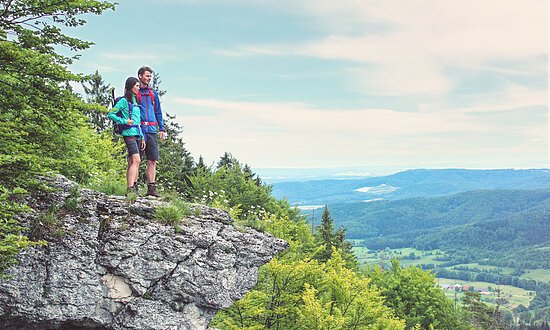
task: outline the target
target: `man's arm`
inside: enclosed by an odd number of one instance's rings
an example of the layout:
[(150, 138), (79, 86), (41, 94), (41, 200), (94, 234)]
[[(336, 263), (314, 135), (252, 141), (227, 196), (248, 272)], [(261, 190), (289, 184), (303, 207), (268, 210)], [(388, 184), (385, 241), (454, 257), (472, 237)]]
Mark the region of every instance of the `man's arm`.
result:
[(159, 133), (161, 140), (164, 140), (166, 136), (165, 128), (163, 120), (162, 111), (160, 100), (156, 91), (157, 90), (153, 90), (155, 99), (154, 101), (156, 106), (155, 107), (155, 114), (156, 120), (158, 124), (159, 129)]

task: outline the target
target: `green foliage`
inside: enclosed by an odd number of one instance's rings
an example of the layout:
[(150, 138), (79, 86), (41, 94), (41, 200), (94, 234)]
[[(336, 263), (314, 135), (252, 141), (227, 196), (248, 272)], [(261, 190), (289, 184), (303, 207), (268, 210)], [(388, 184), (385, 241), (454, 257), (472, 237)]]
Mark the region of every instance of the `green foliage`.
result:
[(15, 258), (16, 254), (22, 249), (45, 244), (43, 241), (33, 242), (28, 237), (21, 235), (25, 228), (19, 225), (18, 221), (14, 220), (14, 215), (31, 210), (29, 208), (14, 201), (20, 195), (27, 192), (19, 188), (11, 191), (0, 185), (0, 205), (1, 209), (0, 214), (0, 279), (4, 277), (5, 271), (17, 262)]
[(70, 193), (68, 197), (65, 201), (63, 207), (65, 209), (78, 212), (82, 209), (81, 204), (81, 196), (80, 192), (79, 187), (75, 185), (70, 189)]
[(169, 205), (165, 206), (160, 206), (156, 208), (154, 216), (156, 220), (164, 224), (176, 225), (181, 223), (182, 219), (187, 216), (193, 214), (188, 204), (178, 199), (174, 199), (176, 200), (171, 201)]
[(267, 218), (271, 214), (279, 216), (288, 216), (294, 219), (300, 218), (298, 210), (291, 209), (288, 202), (276, 200), (271, 194), (271, 186), (264, 185), (246, 165), (242, 165), (227, 152), (221, 159), (218, 167), (214, 169), (197, 167), (190, 179), (191, 185), (188, 191), (188, 198), (192, 201), (207, 205), (215, 204), (238, 214), (237, 219), (256, 228), (260, 228), (262, 219)]
[(316, 253), (314, 257), (323, 262), (327, 261), (331, 256), (334, 248), (340, 250), (347, 262), (347, 267), (354, 269), (358, 267), (357, 259), (353, 253), (351, 244), (345, 239), (345, 229), (340, 229), (335, 232), (334, 227), (334, 222), (326, 205), (323, 213), (321, 224), (317, 229), (317, 237), (319, 244), (324, 247)]
[[(539, 190), (510, 190), (476, 191), (443, 197), (424, 199), (412, 199), (389, 202), (336, 204), (331, 206), (332, 213), (339, 215), (337, 224), (345, 225), (352, 237), (358, 237), (357, 233), (361, 230), (364, 240), (361, 244), (378, 251), (387, 247), (412, 247), (426, 251), (437, 249), (444, 251), (446, 255), (436, 258), (434, 263), (426, 262), (421, 267), (436, 269), (438, 277), (512, 285), (524, 289), (537, 291), (536, 300), (550, 291), (546, 284), (521, 277), (521, 273), (530, 268), (550, 268), (548, 240), (550, 240), (550, 192), (546, 189)], [(544, 309), (550, 308), (550, 301), (543, 300), (539, 303), (529, 305), (529, 311), (518, 315), (522, 318), (532, 319), (533, 315), (544, 315)], [(513, 273), (460, 267), (455, 265), (474, 263), (515, 269)]]
[[(168, 135), (166, 139), (159, 141), (159, 152), (163, 160), (157, 163), (157, 175), (156, 180), (158, 184), (162, 185), (165, 191), (173, 191), (185, 195), (189, 195), (189, 190), (192, 184), (190, 178), (193, 174), (195, 169), (195, 165), (192, 157), (189, 152), (185, 147), (181, 134), (183, 130), (182, 126), (175, 121), (175, 116), (171, 116), (166, 112), (163, 117), (166, 130)], [(143, 169), (144, 173), (145, 162), (141, 162), (144, 164)]]
[[(230, 308), (219, 312), (211, 325), (221, 329), (368, 329), (403, 329), (406, 321), (409, 328), (423, 328), (431, 325), (456, 329), (467, 328), (440, 289), (436, 287), (433, 276), (419, 269), (405, 270), (406, 278), (412, 277), (415, 281), (404, 281), (403, 290), (412, 286), (413, 292), (401, 293), (402, 304), (396, 307), (385, 301), (384, 294), (393, 290), (395, 281), (381, 281), (376, 285), (371, 285), (368, 277), (360, 276), (355, 270), (350, 243), (346, 241), (344, 230), (335, 230), (333, 221), (327, 208), (323, 217), (323, 223), (314, 236), (306, 220), (285, 202), (275, 201), (271, 195), (271, 188), (263, 185), (246, 166), (242, 165), (227, 152), (213, 170), (199, 163), (191, 179), (193, 184), (189, 196), (197, 202), (226, 209), (235, 217), (237, 223), (250, 225), (289, 242), (290, 247), (260, 270), (257, 287)], [(389, 275), (380, 275), (379, 278), (389, 278)], [(392, 308), (398, 308), (399, 312), (392, 312)], [(405, 308), (403, 304), (416, 307)], [(420, 299), (427, 299), (423, 304)]]
[(95, 104), (99, 106), (98, 108), (85, 112), (86, 115), (90, 120), (96, 132), (102, 132), (112, 128), (112, 124), (106, 115), (107, 110), (110, 106), (112, 97), (111, 92), (114, 88), (111, 88), (110, 85), (105, 83), (97, 69), (93, 74), (85, 78), (85, 79), (82, 83), (86, 96), (86, 101), (91, 104)]
[(38, 217), (31, 223), (29, 230), (29, 234), (30, 238), (35, 239), (43, 239), (47, 237), (62, 237), (65, 233), (61, 225), (59, 216), (59, 212), (60, 208), (56, 205), (52, 204), (47, 211), (40, 213)]
[[(71, 26), (84, 24), (74, 15), (89, 12), (100, 12), (107, 6), (101, 2), (91, 1), (79, 2), (71, 1), (66, 2), (44, 1), (35, 6), (22, 2), (11, 2), (4, 6), (3, 14), (0, 18), (0, 26), (5, 33), (14, 34), (15, 38), (0, 38), (0, 57), (2, 61), (0, 68), (0, 81), (3, 85), (0, 106), (3, 110), (0, 114), (0, 128), (4, 133), (0, 138), (4, 151), (0, 157), (0, 181), (8, 186), (16, 186), (36, 174), (48, 171), (60, 172), (77, 181), (86, 181), (95, 172), (101, 172), (115, 164), (111, 157), (103, 157), (112, 151), (111, 142), (93, 133), (83, 112), (92, 109), (62, 84), (71, 81), (80, 81), (80, 77), (71, 73), (63, 66), (70, 60), (53, 52), (53, 45), (66, 45), (74, 49), (86, 48), (87, 43), (63, 35), (60, 30), (53, 27), (45, 18), (55, 17), (54, 21)], [(27, 30), (28, 23), (36, 23), (37, 30)]]
[(481, 301), (481, 296), (479, 292), (473, 291), (468, 291), (464, 293), (462, 300), (464, 308), (468, 312), (467, 316), (468, 320), (472, 325), (476, 329), (499, 329), (497, 322), (495, 318), (495, 310), (486, 304)]
[(0, 201), (2, 211), (2, 230), (0, 234), (2, 254), (1, 271), (13, 264), (16, 252), (34, 244), (22, 235), (22, 229), (14, 219), (14, 214), (24, 210), (9, 200), (10, 191), (29, 187), (36, 175), (48, 172), (61, 173), (76, 181), (85, 182), (98, 174), (120, 166), (110, 156), (113, 149), (111, 141), (94, 134), (83, 113), (94, 108), (82, 101), (67, 87), (69, 82), (79, 82), (81, 77), (70, 72), (66, 67), (75, 59), (56, 53), (56, 47), (61, 45), (77, 51), (87, 48), (91, 43), (67, 36), (61, 28), (82, 25), (86, 22), (77, 16), (89, 13), (100, 14), (106, 10), (115, 8), (113, 4), (101, 1), (10, 1), (0, 3), (0, 84), (1, 88), (0, 111), (0, 143), (2, 150), (0, 157), (0, 189), (4, 197)]
[(241, 328), (262, 329), (404, 329), (404, 322), (395, 318), (391, 310), (384, 306), (379, 293), (368, 286), (369, 280), (358, 276), (355, 272), (345, 267), (345, 262), (336, 250), (328, 263), (320, 263), (316, 260), (306, 259), (294, 261), (284, 261), (280, 259), (274, 259), (260, 271), (258, 286), (230, 309), (219, 312), (212, 325), (224, 329), (237, 329)]
[(318, 256), (318, 260), (327, 261), (331, 257), (332, 253), (332, 246), (336, 245), (334, 234), (334, 221), (330, 215), (329, 209), (326, 205), (322, 215), (321, 225), (318, 229), (318, 234), (320, 241), (324, 246), (324, 248)]
[(85, 185), (89, 188), (109, 195), (113, 195), (124, 196), (127, 190), (126, 181), (123, 176), (124, 172), (121, 168), (118, 173), (112, 170), (106, 172), (101, 175), (97, 175), (91, 178), (91, 180)]
[(138, 195), (136, 192), (132, 191), (133, 192), (126, 192), (126, 196), (125, 196), (127, 201), (131, 203), (135, 202), (139, 196)]
[(150, 84), (153, 89), (157, 91), (158, 96), (161, 97), (165, 95), (167, 91), (160, 88), (160, 86), (162, 82), (160, 79), (160, 74), (157, 72), (153, 72), (153, 76)]
[(441, 289), (436, 287), (435, 276), (429, 272), (423, 271), (419, 268), (415, 267), (402, 268), (399, 261), (395, 259), (392, 262), (392, 267), (388, 270), (384, 270), (378, 267), (368, 271), (368, 275), (372, 280), (372, 284), (381, 290), (382, 295), (385, 297), (385, 304), (393, 309), (398, 317), (406, 319), (407, 329), (412, 328), (417, 325), (424, 329), (428, 329), (431, 326), (437, 329), (462, 329), (467, 327), (454, 310), (452, 302), (446, 297)]
[(87, 48), (93, 43), (84, 41), (65, 35), (59, 26), (74, 27), (84, 25), (87, 21), (77, 16), (88, 13), (99, 14), (108, 9), (114, 9), (114, 5), (105, 1), (79, 0), (66, 1), (44, 0), (39, 2), (25, 1), (12, 1), (0, 3), (0, 9), (3, 13), (0, 20), (0, 30), (4, 33), (15, 35), (17, 41), (22, 47), (32, 49), (50, 55), (56, 60), (66, 64), (71, 59), (56, 53), (54, 46), (65, 46), (72, 50), (82, 50)]

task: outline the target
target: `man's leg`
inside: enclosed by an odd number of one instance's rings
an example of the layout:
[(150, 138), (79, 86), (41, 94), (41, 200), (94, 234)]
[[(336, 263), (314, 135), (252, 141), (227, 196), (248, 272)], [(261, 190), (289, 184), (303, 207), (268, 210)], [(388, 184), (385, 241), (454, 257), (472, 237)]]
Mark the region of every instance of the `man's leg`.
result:
[(147, 167), (146, 171), (148, 183), (147, 184), (148, 186), (147, 195), (158, 197), (161, 195), (157, 192), (156, 185), (156, 169), (157, 161), (159, 157), (158, 147), (156, 134), (147, 134), (146, 157), (147, 155)]
[(155, 160), (148, 160), (147, 163), (147, 175), (148, 183), (155, 183), (156, 173), (156, 165), (157, 161)]

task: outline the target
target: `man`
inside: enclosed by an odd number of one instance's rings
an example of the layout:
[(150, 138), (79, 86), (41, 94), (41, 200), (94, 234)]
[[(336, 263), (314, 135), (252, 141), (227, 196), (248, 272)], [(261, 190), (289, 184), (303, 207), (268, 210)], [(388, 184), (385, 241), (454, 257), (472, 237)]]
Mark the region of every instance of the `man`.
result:
[(160, 102), (157, 92), (149, 86), (154, 71), (148, 66), (144, 66), (138, 69), (138, 78), (140, 83), (139, 93), (137, 95), (137, 100), (140, 106), (141, 112), (141, 127), (145, 135), (146, 147), (144, 151), (147, 159), (147, 167), (146, 171), (147, 181), (147, 196), (161, 197), (157, 190), (155, 181), (156, 171), (156, 166), (159, 159), (159, 154), (157, 140), (157, 125), (161, 141), (165, 139), (166, 135)]

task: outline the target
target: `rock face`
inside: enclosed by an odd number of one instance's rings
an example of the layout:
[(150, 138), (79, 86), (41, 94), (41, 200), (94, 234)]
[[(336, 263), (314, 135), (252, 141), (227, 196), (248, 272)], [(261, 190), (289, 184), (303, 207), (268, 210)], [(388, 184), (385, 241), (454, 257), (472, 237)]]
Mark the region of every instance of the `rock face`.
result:
[(11, 279), (0, 279), (0, 329), (206, 329), (210, 320), (219, 309), (227, 307), (240, 298), (256, 284), (258, 268), (287, 246), (286, 242), (248, 228), (236, 228), (225, 211), (192, 204), (192, 215), (186, 216), (178, 227), (162, 224), (152, 219), (156, 208), (167, 204), (143, 197), (132, 203), (121, 197), (109, 196), (87, 189), (78, 189), (75, 184), (59, 176), (49, 182), (59, 189), (51, 193), (40, 192), (31, 195), (28, 201), (34, 210), (19, 219), (30, 229), (31, 235), (47, 240), (47, 245), (28, 250), (20, 254), (21, 263), (10, 270)]

